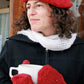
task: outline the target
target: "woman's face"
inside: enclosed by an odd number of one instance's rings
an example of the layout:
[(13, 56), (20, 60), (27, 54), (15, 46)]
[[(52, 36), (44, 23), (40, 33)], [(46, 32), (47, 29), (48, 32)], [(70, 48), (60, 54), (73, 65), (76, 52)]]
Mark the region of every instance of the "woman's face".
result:
[(42, 32), (48, 30), (48, 29), (53, 27), (53, 23), (52, 12), (53, 11), (47, 3), (38, 1), (39, 0), (29, 0), (26, 5), (27, 9), (27, 14), (30, 25), (32, 30), (38, 32)]

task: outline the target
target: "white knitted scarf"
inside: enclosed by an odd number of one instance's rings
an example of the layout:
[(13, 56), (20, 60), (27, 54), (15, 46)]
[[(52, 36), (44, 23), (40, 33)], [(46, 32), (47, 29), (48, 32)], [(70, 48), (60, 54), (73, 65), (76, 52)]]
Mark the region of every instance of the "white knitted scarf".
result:
[(74, 42), (76, 38), (77, 33), (76, 35), (76, 33), (72, 34), (72, 38), (69, 39), (64, 37), (62, 38), (61, 38), (57, 35), (53, 35), (45, 37), (46, 36), (44, 36), (40, 33), (33, 31), (29, 29), (27, 30), (23, 30), (18, 32), (17, 34), (21, 34), (25, 35), (33, 41), (36, 42), (40, 43), (42, 46), (48, 50), (56, 51), (60, 51), (70, 48)]

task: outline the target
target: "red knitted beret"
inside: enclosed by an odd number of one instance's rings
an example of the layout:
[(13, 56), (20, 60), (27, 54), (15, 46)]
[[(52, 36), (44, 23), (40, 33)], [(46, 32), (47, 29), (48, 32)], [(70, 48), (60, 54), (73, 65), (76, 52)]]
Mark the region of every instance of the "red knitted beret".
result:
[[(73, 6), (73, 4), (69, 1), (71, 0), (40, 0), (38, 1), (42, 1), (53, 5), (60, 8), (69, 8)], [(26, 3), (28, 0), (21, 0)]]

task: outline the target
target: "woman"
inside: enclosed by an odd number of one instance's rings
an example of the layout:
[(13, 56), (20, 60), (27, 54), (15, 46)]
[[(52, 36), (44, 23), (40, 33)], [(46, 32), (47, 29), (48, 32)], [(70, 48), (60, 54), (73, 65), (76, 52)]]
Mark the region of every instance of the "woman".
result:
[(74, 31), (75, 18), (74, 17), (72, 13), (69, 9), (71, 6), (72, 8), (72, 2), (71, 4), (70, 0), (34, 0), (22, 0), (25, 2), (26, 6), (26, 10), (24, 10), (19, 18), (14, 24), (14, 26), (16, 29), (17, 34), (16, 35), (9, 38), (8, 39), (5, 44), (2, 50), (0, 58), (0, 84), (11, 84), (11, 81), (8, 74), (9, 74), (9, 67), (16, 66), (17, 66), (22, 63), (23, 60), (27, 59), (29, 60), (31, 64), (44, 65), (48, 64), (50, 65), (60, 72), (63, 76), (67, 84), (83, 84), (84, 82), (84, 44), (84, 40), (80, 39)]

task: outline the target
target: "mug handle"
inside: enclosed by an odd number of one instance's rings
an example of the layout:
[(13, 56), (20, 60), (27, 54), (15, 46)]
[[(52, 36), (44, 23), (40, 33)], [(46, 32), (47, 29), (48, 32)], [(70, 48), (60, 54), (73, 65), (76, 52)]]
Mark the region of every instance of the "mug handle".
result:
[(16, 67), (10, 67), (9, 75), (12, 79), (13, 75), (12, 74), (12, 70), (17, 70), (18, 72), (18, 67), (14, 68)]

